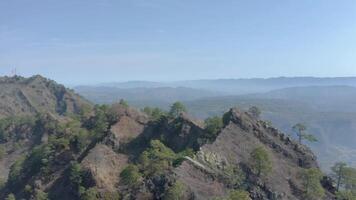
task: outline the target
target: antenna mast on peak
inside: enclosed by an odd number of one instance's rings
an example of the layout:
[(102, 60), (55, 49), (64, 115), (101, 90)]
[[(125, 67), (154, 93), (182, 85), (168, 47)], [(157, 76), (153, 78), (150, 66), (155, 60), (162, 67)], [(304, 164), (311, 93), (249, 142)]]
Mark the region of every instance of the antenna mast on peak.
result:
[(17, 76), (17, 69), (15, 68), (14, 67), (11, 71), (11, 76)]

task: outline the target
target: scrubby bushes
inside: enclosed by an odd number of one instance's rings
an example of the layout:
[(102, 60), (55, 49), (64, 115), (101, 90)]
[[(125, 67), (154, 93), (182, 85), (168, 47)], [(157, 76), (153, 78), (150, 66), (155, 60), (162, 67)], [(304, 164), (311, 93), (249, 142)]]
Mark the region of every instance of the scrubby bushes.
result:
[(20, 127), (27, 127), (32, 128), (35, 126), (36, 118), (30, 117), (10, 117), (6, 118), (0, 119), (0, 143), (10, 141), (8, 140), (12, 139), (15, 141), (19, 141), (17, 140), (21, 139), (21, 135), (18, 134), (14, 134), (12, 131), (17, 128)]
[(48, 194), (40, 190), (35, 190), (34, 199), (37, 200), (48, 200)]
[(121, 180), (124, 184), (129, 186), (131, 187), (137, 185), (142, 176), (140, 172), (139, 173), (139, 169), (136, 165), (130, 164), (122, 171), (120, 175), (121, 179)]
[(241, 186), (245, 180), (246, 176), (246, 174), (242, 171), (240, 167), (235, 165), (231, 165), (227, 167), (223, 170), (223, 176), (226, 183), (230, 187), (237, 188)]
[(331, 167), (332, 173), (331, 175), (335, 183), (336, 188), (337, 192), (337, 198), (340, 200), (356, 200), (356, 169), (349, 166), (345, 163), (341, 162), (337, 162), (332, 168)]
[(269, 153), (268, 152), (265, 148), (261, 147), (257, 147), (251, 152), (250, 157), (250, 165), (253, 172), (256, 173), (257, 176), (267, 176), (272, 170), (272, 164)]
[(162, 119), (163, 117), (167, 116), (167, 113), (161, 109), (156, 107), (155, 108), (149, 107), (145, 107), (143, 110), (144, 113), (147, 114), (152, 121), (158, 121)]
[(86, 173), (83, 171), (81, 165), (75, 161), (73, 161), (69, 169), (69, 173), (68, 175), (72, 192), (77, 195), (78, 198), (82, 200), (97, 200), (101, 199), (98, 191), (96, 187), (90, 187), (86, 186), (84, 182)]
[(82, 170), (80, 164), (76, 162), (72, 162), (70, 168), (69, 174), (69, 178), (70, 182), (73, 187), (79, 187), (81, 185), (82, 181)]
[(248, 111), (255, 119), (259, 119), (262, 112), (261, 111), (258, 107), (254, 106), (253, 106), (249, 108)]
[(174, 162), (178, 157), (174, 152), (158, 140), (152, 140), (150, 143), (150, 147), (140, 155), (139, 162), (140, 160), (140, 165), (144, 173), (144, 175), (149, 176), (155, 175), (161, 173), (165, 173), (163, 172), (171, 167), (172, 167)]
[(26, 157), (22, 156), (10, 167), (10, 170), (8, 178), (8, 183), (10, 187), (14, 187), (15, 185), (21, 181), (21, 174), (24, 167), (23, 162), (24, 164), (25, 158)]
[(180, 102), (177, 102), (173, 103), (170, 109), (169, 114), (170, 117), (174, 118), (178, 117), (181, 113), (187, 112), (187, 110), (185, 106)]
[(163, 200), (179, 200), (183, 199), (184, 193), (186, 189), (186, 187), (182, 182), (178, 181), (176, 181), (166, 192), (164, 196)]
[(251, 199), (248, 192), (247, 192), (243, 190), (234, 190), (230, 192), (228, 200), (249, 200)]
[(231, 190), (228, 195), (228, 196), (224, 198), (222, 197), (214, 198), (214, 200), (251, 200), (251, 199), (248, 192), (243, 190)]
[(309, 168), (311, 169), (307, 169), (303, 170), (302, 175), (301, 173), (301, 178), (303, 182), (304, 190), (304, 197), (307, 199), (313, 200), (317, 200), (321, 199), (325, 196), (325, 192), (320, 182), (323, 176), (322, 172), (319, 169), (315, 168)]
[(6, 154), (6, 150), (4, 146), (0, 144), (0, 160), (2, 160)]
[(5, 199), (6, 200), (16, 200), (15, 195), (14, 197), (14, 193), (13, 195), (12, 193), (8, 195)]
[(222, 129), (223, 125), (223, 121), (221, 117), (214, 116), (216, 117), (211, 117), (206, 119), (205, 122), (205, 128), (206, 134), (203, 136), (209, 141), (214, 141), (214, 140), (217, 136), (218, 132)]
[(97, 200), (101, 199), (99, 195), (99, 194), (98, 190), (94, 187), (86, 189), (85, 190), (84, 188), (81, 194), (80, 195), (80, 200)]

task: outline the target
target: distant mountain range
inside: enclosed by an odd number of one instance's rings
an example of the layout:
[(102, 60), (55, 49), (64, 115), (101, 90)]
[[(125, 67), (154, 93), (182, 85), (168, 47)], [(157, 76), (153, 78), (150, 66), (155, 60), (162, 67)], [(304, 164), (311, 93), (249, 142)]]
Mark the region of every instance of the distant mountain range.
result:
[(197, 89), (201, 89), (215, 91), (224, 92), (228, 94), (245, 94), (267, 92), (273, 90), (285, 88), (290, 87), (313, 86), (330, 86), (335, 85), (356, 86), (356, 77), (341, 77), (327, 78), (305, 77), (277, 77), (275, 78), (262, 78), (240, 79), (215, 79), (179, 81), (171, 82), (161, 82), (139, 81), (134, 81), (114, 83), (106, 83), (98, 85), (97, 86), (113, 87), (130, 89), (131, 88), (147, 88), (170, 87), (185, 87)]
[(183, 87), (166, 87), (146, 88), (142, 87), (136, 88), (120, 88), (109, 86), (79, 86), (74, 89), (83, 96), (93, 102), (102, 104), (103, 102), (108, 104), (116, 102), (122, 99), (129, 101), (132, 105), (136, 105), (141, 106), (148, 105), (162, 107), (166, 107), (175, 101), (186, 101), (195, 100), (207, 97), (220, 96), (224, 94), (223, 92), (218, 92), (200, 89), (196, 89)]

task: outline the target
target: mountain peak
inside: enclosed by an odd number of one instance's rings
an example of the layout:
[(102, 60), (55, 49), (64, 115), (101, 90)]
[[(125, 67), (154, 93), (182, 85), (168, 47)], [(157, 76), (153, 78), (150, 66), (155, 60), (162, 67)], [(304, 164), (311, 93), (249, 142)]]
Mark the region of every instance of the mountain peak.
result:
[(37, 113), (46, 112), (58, 115), (62, 115), (66, 113), (78, 113), (82, 106), (91, 106), (88, 102), (72, 91), (53, 81), (39, 75), (36, 75), (28, 78), (20, 77), (22, 76), (4, 77), (0, 77), (0, 88), (1, 86), (0, 95), (1, 100), (0, 103), (0, 117), (3, 117), (19, 115), (29, 115)]

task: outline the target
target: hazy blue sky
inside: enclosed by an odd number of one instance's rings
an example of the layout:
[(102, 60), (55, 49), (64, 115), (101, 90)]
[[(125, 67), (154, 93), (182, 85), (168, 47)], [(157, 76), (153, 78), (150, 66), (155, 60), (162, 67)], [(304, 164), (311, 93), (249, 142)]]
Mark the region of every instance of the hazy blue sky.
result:
[(0, 75), (10, 74), (11, 68), (16, 67), (20, 75), (42, 74), (63, 83), (74, 84), (98, 82), (137, 80), (175, 80), (213, 78), (236, 78), (286, 76), (356, 76), (356, 0), (125, 0), (0, 0)]

